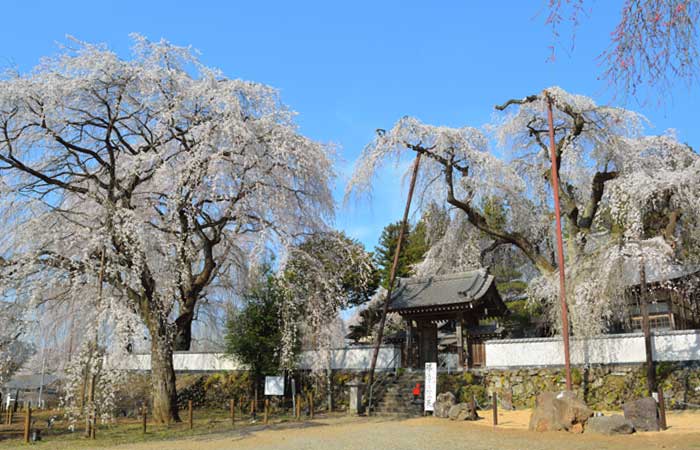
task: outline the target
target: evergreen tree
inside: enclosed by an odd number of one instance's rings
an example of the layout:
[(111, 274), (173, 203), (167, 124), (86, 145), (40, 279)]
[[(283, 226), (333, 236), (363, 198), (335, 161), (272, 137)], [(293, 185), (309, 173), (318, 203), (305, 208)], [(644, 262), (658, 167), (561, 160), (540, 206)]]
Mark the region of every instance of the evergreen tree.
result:
[(279, 359), (282, 335), (279, 324), (279, 314), (283, 293), (269, 265), (265, 265), (261, 269), (255, 280), (244, 296), (242, 309), (230, 313), (227, 323), (227, 333), (225, 339), (226, 353), (234, 356), (243, 363), (249, 366), (254, 380), (256, 392), (264, 375), (277, 373), (279, 369)]
[[(409, 277), (413, 274), (412, 267), (423, 259), (424, 255), (428, 249), (426, 238), (425, 224), (421, 221), (414, 226), (410, 227), (406, 230), (405, 239), (401, 249), (396, 273), (396, 277)], [(379, 276), (379, 284), (386, 289), (389, 285), (390, 273), (398, 240), (401, 223), (396, 222), (388, 225), (383, 229), (374, 253), (374, 260)], [(373, 334), (375, 326), (380, 322), (382, 302), (375, 302), (359, 312), (360, 319), (358, 323), (350, 326), (350, 332), (347, 337), (356, 342), (360, 342)]]
[[(425, 237), (425, 226), (423, 222), (419, 222), (416, 225), (407, 229), (405, 235), (405, 239), (399, 257), (399, 262), (396, 273), (396, 278), (412, 276), (412, 266), (421, 261), (427, 249), (427, 245)], [(382, 287), (387, 288), (389, 283), (390, 273), (398, 240), (401, 224), (399, 221), (388, 225), (384, 228), (380, 236), (378, 245), (375, 247), (374, 258), (377, 267), (381, 278), (380, 282)]]

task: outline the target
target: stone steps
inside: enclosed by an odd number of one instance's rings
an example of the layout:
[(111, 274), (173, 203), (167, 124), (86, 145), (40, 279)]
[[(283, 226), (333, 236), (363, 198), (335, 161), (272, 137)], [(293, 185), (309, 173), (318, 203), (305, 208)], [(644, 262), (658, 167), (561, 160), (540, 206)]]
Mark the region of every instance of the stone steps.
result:
[(421, 396), (419, 403), (414, 403), (413, 390), (417, 382), (423, 385), (423, 381), (424, 373), (415, 371), (417, 372), (405, 372), (396, 378), (390, 379), (377, 394), (377, 401), (374, 408), (374, 414), (380, 416), (399, 416), (414, 417), (423, 415), (423, 400)]

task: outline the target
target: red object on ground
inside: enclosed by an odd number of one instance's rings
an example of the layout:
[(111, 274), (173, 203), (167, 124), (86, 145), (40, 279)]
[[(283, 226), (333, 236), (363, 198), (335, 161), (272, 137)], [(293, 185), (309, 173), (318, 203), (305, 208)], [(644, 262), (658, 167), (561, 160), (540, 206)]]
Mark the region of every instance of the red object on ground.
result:
[(413, 389), (413, 395), (417, 397), (418, 396), (420, 396), (421, 391), (421, 387), (420, 383), (417, 383), (415, 387)]

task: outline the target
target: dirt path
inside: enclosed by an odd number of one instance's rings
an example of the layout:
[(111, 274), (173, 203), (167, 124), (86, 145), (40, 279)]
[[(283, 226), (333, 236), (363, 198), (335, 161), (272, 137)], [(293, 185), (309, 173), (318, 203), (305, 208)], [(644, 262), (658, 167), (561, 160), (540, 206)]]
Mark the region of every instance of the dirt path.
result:
[(428, 449), (432, 450), (481, 449), (517, 450), (526, 449), (538, 450), (551, 449), (617, 449), (621, 450), (652, 449), (700, 449), (700, 413), (669, 414), (669, 430), (661, 433), (639, 433), (629, 436), (616, 436), (574, 435), (566, 433), (536, 433), (526, 431), (526, 425), (530, 411), (515, 411), (498, 415), (502, 425), (494, 430), (487, 412), (485, 419), (475, 423), (457, 422), (429, 417), (413, 419), (347, 418), (321, 420), (299, 424), (278, 425), (274, 427), (254, 429), (207, 437), (202, 437), (173, 441), (147, 443), (114, 447), (120, 450), (148, 450), (152, 449), (193, 450), (251, 449), (262, 450), (348, 450), (385, 449), (408, 450)]

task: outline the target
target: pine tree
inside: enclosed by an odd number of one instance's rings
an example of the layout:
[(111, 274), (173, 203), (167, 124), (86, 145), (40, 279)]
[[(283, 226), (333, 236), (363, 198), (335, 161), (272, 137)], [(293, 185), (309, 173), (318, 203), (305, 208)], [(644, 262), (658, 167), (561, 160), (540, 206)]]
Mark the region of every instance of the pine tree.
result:
[[(410, 227), (406, 230), (405, 239), (399, 257), (399, 262), (396, 273), (396, 277), (409, 277), (413, 274), (412, 267), (423, 259), (424, 255), (428, 249), (426, 239), (425, 224), (421, 221), (414, 226)], [(401, 223), (395, 222), (386, 226), (381, 233), (378, 244), (375, 248), (374, 259), (380, 278), (380, 285), (386, 289), (389, 283), (391, 269), (397, 244)], [(381, 310), (382, 302), (377, 302), (370, 305), (359, 313), (361, 320), (355, 325), (351, 325), (348, 336), (352, 341), (358, 342), (372, 335), (375, 327), (381, 317)]]

